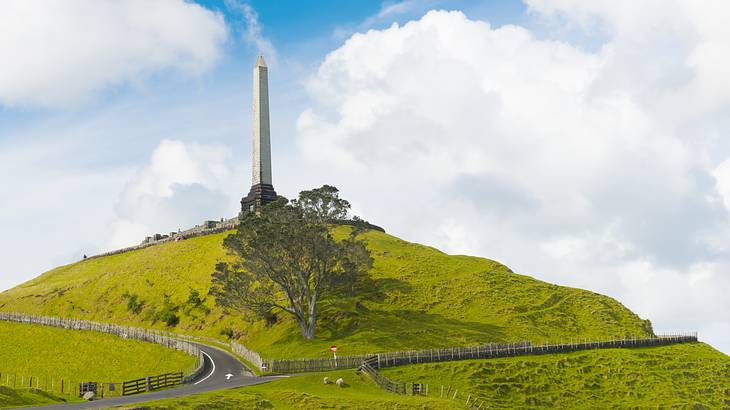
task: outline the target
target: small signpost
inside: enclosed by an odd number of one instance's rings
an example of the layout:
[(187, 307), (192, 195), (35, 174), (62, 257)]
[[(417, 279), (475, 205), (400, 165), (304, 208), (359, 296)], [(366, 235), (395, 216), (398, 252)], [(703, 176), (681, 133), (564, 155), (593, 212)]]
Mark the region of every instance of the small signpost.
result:
[(337, 350), (337, 346), (334, 345), (330, 347), (330, 349), (333, 353), (334, 360), (335, 364), (335, 367), (337, 367), (337, 356), (336, 354)]

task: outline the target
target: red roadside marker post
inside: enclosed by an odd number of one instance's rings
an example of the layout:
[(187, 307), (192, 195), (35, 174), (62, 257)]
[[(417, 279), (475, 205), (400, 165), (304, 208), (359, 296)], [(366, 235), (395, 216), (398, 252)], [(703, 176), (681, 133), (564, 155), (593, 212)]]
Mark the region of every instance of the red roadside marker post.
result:
[(334, 345), (330, 347), (330, 349), (333, 353), (334, 361), (336, 369), (337, 367), (337, 356), (336, 354), (337, 350), (337, 346)]

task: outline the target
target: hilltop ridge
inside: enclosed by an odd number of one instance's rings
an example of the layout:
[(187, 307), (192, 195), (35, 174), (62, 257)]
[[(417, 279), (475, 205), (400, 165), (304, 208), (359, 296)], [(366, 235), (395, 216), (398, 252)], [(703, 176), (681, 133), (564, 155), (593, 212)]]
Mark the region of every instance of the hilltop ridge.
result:
[[(553, 285), (513, 272), (501, 263), (483, 258), (446, 254), (434, 248), (404, 241), (380, 231), (367, 230), (359, 235), (367, 244), (375, 261), (374, 266), (356, 296), (324, 299), (321, 305), (318, 337), (311, 341), (300, 340), (295, 324), (284, 315), (264, 321), (223, 312), (207, 294), (216, 263), (230, 258), (222, 246), (223, 239), (231, 231), (162, 244), (128, 252), (86, 260), (53, 269), (32, 280), (0, 294), (0, 310), (72, 317), (160, 328), (223, 339), (234, 337), (269, 358), (320, 356), (329, 354), (326, 348), (333, 343), (339, 346), (343, 355), (393, 350), (456, 346), (525, 340), (536, 342), (575, 338), (607, 338), (652, 335), (651, 325), (613, 299), (590, 291)], [(344, 237), (353, 228), (339, 225), (332, 233)]]

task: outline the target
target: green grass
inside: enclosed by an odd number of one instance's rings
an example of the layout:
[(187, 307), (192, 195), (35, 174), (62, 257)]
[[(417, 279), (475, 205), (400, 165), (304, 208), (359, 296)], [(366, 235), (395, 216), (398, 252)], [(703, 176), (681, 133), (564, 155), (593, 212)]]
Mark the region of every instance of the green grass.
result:
[[(44, 314), (161, 328), (166, 328), (163, 318), (171, 312), (180, 319), (172, 330), (224, 339), (221, 332), (225, 329), (234, 333), (247, 346), (270, 358), (329, 356), (329, 345), (337, 344), (341, 355), (408, 349), (455, 346), (492, 342), (527, 340), (535, 342), (573, 338), (603, 339), (631, 335), (643, 336), (651, 332), (650, 326), (615, 300), (589, 291), (553, 285), (511, 272), (506, 266), (488, 259), (446, 254), (430, 247), (406, 242), (378, 231), (369, 231), (362, 235), (375, 259), (374, 266), (356, 298), (333, 298), (322, 301), (316, 340), (303, 342), (295, 323), (282, 313), (279, 322), (268, 328), (263, 321), (247, 320), (238, 314), (224, 314), (207, 294), (216, 261), (229, 259), (221, 245), (226, 233), (163, 244), (132, 252), (84, 261), (57, 268), (0, 295), (0, 310)], [(188, 302), (191, 288), (199, 292), (203, 300), (200, 304)], [(346, 235), (350, 228), (338, 227), (335, 234)]]
[(14, 374), (18, 384), (24, 375), (26, 384), (29, 376), (40, 377), (43, 386), (47, 380), (50, 386), (52, 377), (57, 382), (60, 378), (76, 381), (118, 382), (162, 373), (186, 370), (195, 364), (195, 358), (184, 353), (166, 348), (152, 343), (124, 339), (113, 335), (89, 331), (70, 330), (43, 326), (4, 322), (0, 322), (0, 384), (6, 384), (8, 374), (12, 386)]
[(477, 396), (492, 408), (671, 408), (715, 409), (730, 408), (730, 358), (702, 343), (634, 349), (608, 349), (564, 354), (416, 365), (383, 370), (386, 376), (401, 381), (428, 383), (433, 394), (440, 395), (441, 386)]
[[(162, 400), (136, 405), (130, 408), (155, 410), (172, 409), (296, 409), (380, 409), (384, 410), (397, 409), (431, 409), (435, 410), (462, 409), (462, 406), (452, 401), (433, 397), (416, 397), (396, 395), (382, 391), (364, 375), (356, 375), (354, 370), (305, 375), (283, 379), (260, 385), (202, 394), (182, 398)], [(323, 385), (323, 379), (325, 375), (333, 381), (341, 376), (348, 385), (342, 389), (333, 384)]]
[(61, 397), (40, 391), (34, 390), (14, 390), (8, 387), (0, 386), (0, 408), (31, 406), (49, 404), (56, 404), (68, 401), (68, 397)]
[[(588, 408), (592, 409), (615, 408), (719, 409), (730, 407), (730, 358), (701, 343), (637, 349), (609, 349), (565, 354), (413, 365), (383, 370), (383, 374), (397, 381), (427, 383), (430, 391), (429, 397), (398, 396), (381, 390), (363, 375), (356, 375), (354, 371), (339, 371), (288, 378), (261, 385), (141, 404), (134, 408), (157, 409), (309, 409), (321, 408), (344, 409), (392, 409), (396, 408), (441, 409), (463, 409), (467, 395), (482, 401), (490, 408)], [(333, 380), (342, 376), (350, 386), (344, 389), (321, 383), (324, 375)], [(457, 399), (441, 399), (441, 386), (453, 393), (458, 390)]]
[[(294, 322), (282, 313), (275, 325), (221, 311), (207, 294), (215, 263), (230, 258), (221, 246), (225, 233), (165, 244), (133, 252), (84, 261), (57, 268), (0, 295), (0, 310), (53, 315), (159, 328), (222, 339), (231, 333), (247, 346), (270, 358), (330, 355), (329, 345), (339, 345), (339, 355), (528, 340), (536, 343), (566, 339), (600, 339), (651, 334), (651, 325), (611, 298), (588, 291), (553, 285), (511, 272), (506, 266), (488, 259), (446, 254), (430, 247), (409, 243), (374, 230), (362, 234), (376, 262), (368, 277), (362, 281), (357, 297), (330, 298), (322, 301), (316, 340), (303, 341)], [(598, 408), (613, 407), (730, 408), (730, 358), (704, 344), (692, 344), (657, 348), (596, 350), (566, 354), (418, 365), (386, 370), (386, 375), (398, 381), (429, 383), (433, 397), (404, 397), (383, 392), (368, 380), (350, 371), (326, 373), (332, 380), (342, 375), (350, 386), (343, 389), (322, 384), (323, 373), (290, 378), (268, 384), (151, 403), (150, 408), (194, 408), (217, 409), (240, 408), (364, 408), (373, 409), (408, 408), (448, 409), (463, 405), (434, 396), (443, 384), (474, 395), (499, 408), (577, 407)], [(86, 368), (106, 359), (115, 362), (104, 367), (116, 371), (126, 368), (117, 357), (102, 358), (108, 349), (95, 342), (92, 351), (78, 359), (68, 345), (68, 338), (38, 337), (41, 346), (13, 359), (17, 366), (49, 346), (66, 343), (52, 354), (59, 361), (50, 367)], [(3, 331), (0, 337), (8, 337), (28, 349), (16, 332)], [(339, 227), (334, 234), (344, 237), (350, 228)], [(192, 297), (191, 288), (199, 293), (201, 299)], [(84, 338), (84, 332), (71, 332)]]

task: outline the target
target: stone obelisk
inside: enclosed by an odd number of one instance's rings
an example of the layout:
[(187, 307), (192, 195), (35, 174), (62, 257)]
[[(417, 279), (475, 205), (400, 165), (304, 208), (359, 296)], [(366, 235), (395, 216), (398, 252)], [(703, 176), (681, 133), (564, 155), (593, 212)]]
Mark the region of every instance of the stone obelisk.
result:
[(272, 184), (271, 152), (269, 110), (268, 81), (268, 68), (261, 54), (257, 59), (253, 71), (253, 168), (252, 185), (248, 195), (241, 200), (242, 213), (253, 212), (259, 212), (262, 206), (275, 200), (277, 196)]

